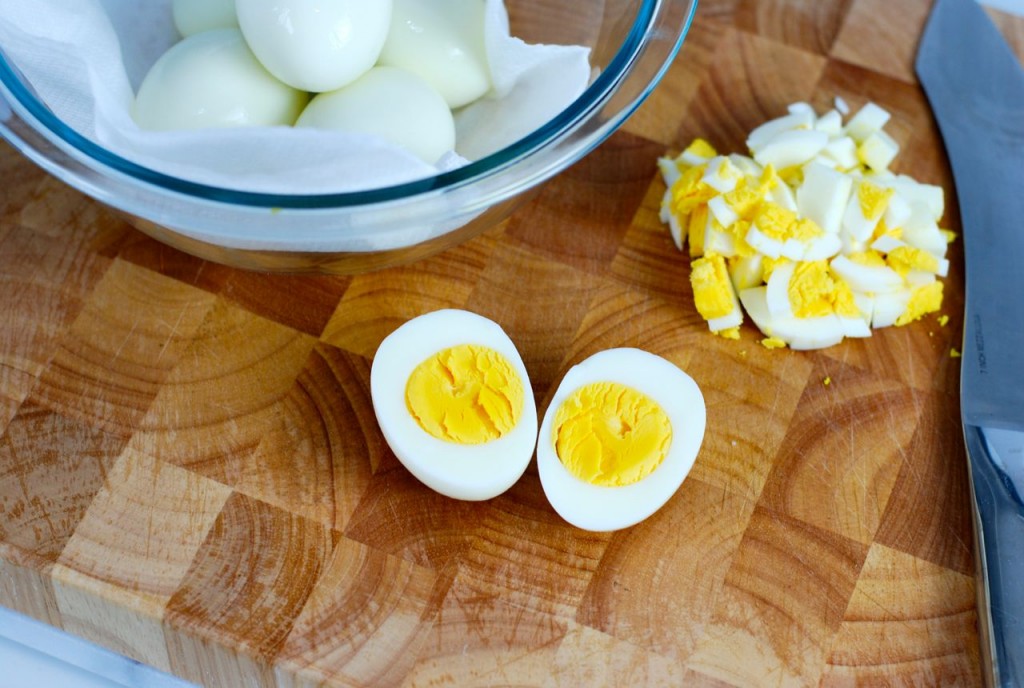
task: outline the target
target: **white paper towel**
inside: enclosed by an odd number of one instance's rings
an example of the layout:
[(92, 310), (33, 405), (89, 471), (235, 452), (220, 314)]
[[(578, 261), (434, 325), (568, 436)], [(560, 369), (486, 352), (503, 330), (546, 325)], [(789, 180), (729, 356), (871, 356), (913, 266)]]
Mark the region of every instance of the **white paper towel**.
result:
[(405, 151), (376, 138), (339, 132), (282, 127), (165, 132), (141, 131), (130, 118), (130, 106), (136, 89), (155, 60), (179, 39), (172, 21), (170, 0), (5, 0), (0, 5), (0, 46), (54, 113), (74, 130), (126, 159), (160, 172), (191, 181), (232, 189), (285, 194), (336, 193), (382, 187), (426, 177), (477, 159), (509, 145), (556, 115), (581, 93), (590, 80), (589, 50), (579, 46), (529, 45), (509, 34), (508, 18), (502, 0), (487, 0), (486, 43), (494, 87), (489, 95), (456, 113), (457, 152), (444, 157), (437, 167), (426, 164)]

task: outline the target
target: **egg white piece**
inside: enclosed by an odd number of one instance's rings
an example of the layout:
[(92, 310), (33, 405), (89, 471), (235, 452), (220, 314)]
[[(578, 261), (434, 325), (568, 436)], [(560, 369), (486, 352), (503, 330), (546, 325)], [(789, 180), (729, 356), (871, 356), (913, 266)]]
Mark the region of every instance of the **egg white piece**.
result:
[(292, 125), (308, 101), (308, 95), (279, 81), (266, 71), (249, 49), (239, 29), (219, 29), (199, 33), (184, 39), (173, 46), (154, 63), (141, 84), (132, 109), (133, 118), (140, 128), (150, 130), (176, 130), (252, 126)]
[(174, 0), (172, 6), (172, 18), (175, 26), (181, 35), (185, 37), (208, 30), (226, 28), (238, 28), (238, 23), (234, 0)]
[(743, 307), (762, 333), (770, 337), (776, 337), (787, 343), (790, 348), (796, 350), (805, 350), (825, 348), (835, 345), (842, 341), (846, 327), (853, 331), (854, 327), (844, 323), (839, 317), (832, 315), (809, 318), (800, 318), (782, 313), (774, 314), (769, 310), (768, 287), (761, 286), (743, 290), (739, 296)]
[[(617, 348), (602, 351), (573, 366), (562, 379), (552, 398), (541, 424), (537, 447), (537, 464), (543, 489), (554, 510), (569, 523), (583, 529), (600, 532), (617, 530), (634, 525), (654, 514), (672, 497), (691, 470), (702, 443), (706, 426), (706, 409), (703, 396), (696, 382), (682, 370), (662, 357), (639, 349)], [(559, 459), (554, 443), (553, 422), (558, 409), (580, 387), (597, 382), (617, 383), (641, 392), (656, 401), (669, 418), (672, 428), (672, 440), (666, 457), (654, 471), (639, 481), (625, 486), (609, 487), (590, 484), (574, 476)]]
[(825, 147), (829, 140), (828, 135), (821, 131), (802, 129), (782, 132), (770, 140), (754, 153), (754, 160), (762, 166), (772, 165), (780, 170), (808, 162), (820, 153)]
[(235, 0), (239, 25), (252, 50), (267, 69), (279, 79), (295, 88), (311, 92), (333, 91), (351, 82), (375, 65), (386, 40), (392, 14), (392, 0)]
[[(475, 501), (490, 499), (504, 492), (520, 478), (532, 458), (537, 436), (537, 416), (535, 400), (526, 368), (515, 345), (498, 324), (484, 317), (467, 311), (446, 309), (424, 314), (406, 322), (383, 340), (374, 357), (371, 369), (371, 396), (375, 414), (386, 441), (401, 463), (420, 481), (440, 494), (457, 499)], [(440, 351), (464, 344), (484, 346), (502, 354), (522, 380), (524, 399), (519, 421), (513, 429), (497, 439), (481, 444), (460, 444), (439, 439), (426, 432), (408, 410), (406, 399), (406, 385), (411, 374), (422, 362)]]
[(865, 265), (852, 261), (844, 255), (839, 255), (832, 259), (830, 266), (833, 272), (848, 283), (852, 290), (873, 293), (883, 293), (895, 291), (902, 286), (903, 281), (899, 274), (887, 266), (875, 266)]
[(455, 148), (455, 128), (452, 114), (444, 100), (430, 85), (414, 74), (394, 67), (375, 67), (352, 83), (338, 90), (316, 95), (299, 117), (296, 126), (340, 130), (376, 136), (404, 148), (429, 164), (435, 164), (441, 156)]
[(379, 64), (402, 68), (415, 73), (432, 85), (453, 109), (467, 105), (487, 93), (492, 86), (484, 38), (485, 0), (394, 0), (389, 32), (379, 57)]
[(848, 176), (817, 162), (813, 162), (805, 166), (803, 182), (797, 189), (796, 196), (798, 211), (801, 216), (812, 220), (828, 234), (838, 234), (854, 183)]

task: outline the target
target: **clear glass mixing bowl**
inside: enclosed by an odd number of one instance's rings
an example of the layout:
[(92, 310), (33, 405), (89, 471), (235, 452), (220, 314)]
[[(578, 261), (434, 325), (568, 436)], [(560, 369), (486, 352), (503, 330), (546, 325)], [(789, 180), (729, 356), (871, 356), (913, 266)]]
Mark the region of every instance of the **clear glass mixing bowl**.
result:
[(246, 192), (197, 184), (139, 166), (86, 139), (61, 122), (38, 98), (0, 48), (0, 134), (24, 155), (67, 184), (122, 213), (135, 227), (164, 243), (204, 259), (241, 268), (292, 273), (356, 273), (414, 261), (453, 246), (504, 220), (538, 185), (576, 162), (612, 134), (652, 91), (679, 50), (693, 18), (698, 0), (597, 0), (567, 3), (562, 0), (506, 0), (513, 35), (529, 42), (589, 46), (594, 76), (584, 93), (553, 119), (512, 145), (458, 169), (418, 181), (364, 192), (316, 195), (284, 195)]

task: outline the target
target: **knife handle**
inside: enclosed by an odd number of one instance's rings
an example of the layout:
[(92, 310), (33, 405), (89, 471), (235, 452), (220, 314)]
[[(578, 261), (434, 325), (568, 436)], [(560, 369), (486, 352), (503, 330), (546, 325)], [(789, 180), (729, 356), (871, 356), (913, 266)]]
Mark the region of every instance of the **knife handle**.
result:
[(979, 626), (984, 674), (988, 686), (1003, 688), (1024, 688), (1024, 498), (1024, 431), (984, 427), (965, 423), (964, 429), (972, 491), (978, 576)]

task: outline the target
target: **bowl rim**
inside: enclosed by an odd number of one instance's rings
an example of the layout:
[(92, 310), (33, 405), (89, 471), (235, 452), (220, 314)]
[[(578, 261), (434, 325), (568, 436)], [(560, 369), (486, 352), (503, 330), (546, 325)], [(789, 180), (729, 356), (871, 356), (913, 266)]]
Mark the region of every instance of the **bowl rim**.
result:
[[(158, 190), (189, 196), (202, 201), (220, 202), (243, 207), (305, 210), (351, 208), (402, 200), (427, 194), (449, 191), (497, 174), (572, 130), (603, 104), (628, 74), (630, 66), (639, 57), (650, 37), (651, 29), (664, 0), (642, 0), (637, 15), (625, 39), (609, 63), (571, 104), (546, 123), (513, 143), (485, 157), (455, 169), (400, 184), (358, 191), (315, 194), (286, 194), (246, 191), (194, 182), (141, 165), (110, 151), (63, 123), (34, 93), (30, 85), (0, 47), (0, 83), (19, 105), (51, 135), (77, 153), (107, 169)], [(675, 49), (676, 51), (688, 32), (696, 10), (697, 0), (691, 0)], [(653, 83), (660, 79), (660, 72)]]

